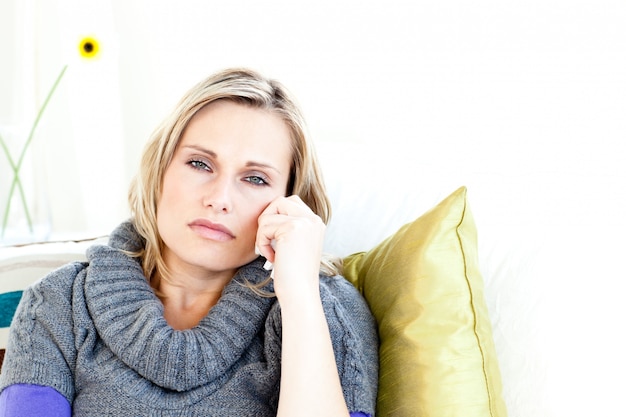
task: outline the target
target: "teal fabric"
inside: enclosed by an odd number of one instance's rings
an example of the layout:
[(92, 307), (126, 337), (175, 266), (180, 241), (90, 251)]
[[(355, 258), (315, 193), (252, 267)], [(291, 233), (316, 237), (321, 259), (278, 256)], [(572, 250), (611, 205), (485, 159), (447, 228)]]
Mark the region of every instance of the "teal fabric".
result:
[(9, 327), (18, 305), (21, 299), (23, 291), (14, 291), (0, 294), (0, 328)]

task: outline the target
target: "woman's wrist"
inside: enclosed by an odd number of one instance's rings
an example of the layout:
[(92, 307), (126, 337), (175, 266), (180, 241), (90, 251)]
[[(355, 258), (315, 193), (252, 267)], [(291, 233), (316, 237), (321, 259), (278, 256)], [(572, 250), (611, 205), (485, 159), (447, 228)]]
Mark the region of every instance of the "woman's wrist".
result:
[(291, 281), (289, 276), (276, 276), (281, 273), (279, 271), (274, 279), (274, 291), (283, 312), (294, 310), (296, 313), (301, 310), (321, 307), (321, 298), (319, 288), (319, 279), (317, 275), (307, 279), (302, 279), (296, 282), (295, 280)]

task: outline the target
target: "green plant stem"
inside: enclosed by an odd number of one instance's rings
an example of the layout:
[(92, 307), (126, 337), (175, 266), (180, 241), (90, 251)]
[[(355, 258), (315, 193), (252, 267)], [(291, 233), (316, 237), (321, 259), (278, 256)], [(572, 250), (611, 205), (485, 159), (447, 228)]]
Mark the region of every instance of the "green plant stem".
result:
[[(11, 196), (13, 195), (16, 184), (20, 189), (22, 197), (23, 195), (23, 191), (21, 181), (19, 180), (18, 173), (16, 165), (4, 140), (0, 134), (0, 144), (10, 165), (13, 172), (13, 178), (18, 178), (18, 180), (12, 182), (8, 195), (7, 203), (3, 219), (2, 237), (3, 237), (6, 229), (11, 201)], [(30, 219), (29, 213), (27, 213), (27, 219)], [(23, 197), (23, 206), (25, 201)]]
[(23, 148), (17, 163), (17, 169), (19, 170), (23, 161), (28, 146), (29, 146), (33, 139), (35, 130), (38, 125), (41, 118), (51, 98), (62, 78), (67, 68), (66, 64), (62, 69), (54, 83), (38, 113), (36, 118), (31, 128), (29, 135), (25, 144)]
[(20, 170), (27, 150), (34, 137), (34, 133), (49, 102), (53, 94), (57, 88), (67, 68), (66, 64), (57, 77), (45, 100), (40, 108), (31, 128), (27, 139), (18, 158), (17, 163), (11, 158), (8, 148), (0, 136), (0, 140), (2, 147), (10, 162), (14, 172), (14, 177), (10, 189), (7, 204), (3, 218), (2, 233), (2, 238), (6, 230), (12, 197), (15, 191), (16, 185), (19, 188), (20, 196), (29, 227), (30, 232), (33, 233), (33, 228), (32, 221), (19, 175)]

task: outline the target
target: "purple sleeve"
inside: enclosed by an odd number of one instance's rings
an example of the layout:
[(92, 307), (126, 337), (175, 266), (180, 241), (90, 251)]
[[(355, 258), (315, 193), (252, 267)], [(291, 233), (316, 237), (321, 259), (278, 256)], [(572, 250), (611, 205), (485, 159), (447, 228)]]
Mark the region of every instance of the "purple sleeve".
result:
[(371, 415), (366, 413), (360, 412), (350, 412), (350, 417), (371, 417)]
[(50, 387), (36, 385), (16, 384), (5, 388), (0, 395), (0, 416), (5, 417), (71, 417), (71, 409), (68, 400), (56, 390)]

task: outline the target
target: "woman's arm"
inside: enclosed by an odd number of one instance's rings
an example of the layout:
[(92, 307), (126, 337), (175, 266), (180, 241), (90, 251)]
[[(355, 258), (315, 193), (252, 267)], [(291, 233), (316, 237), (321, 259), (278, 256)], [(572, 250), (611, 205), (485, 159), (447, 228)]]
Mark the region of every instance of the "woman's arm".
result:
[[(50, 404), (46, 401), (50, 396), (41, 394), (53, 392), (62, 396), (68, 405), (74, 396), (74, 382), (72, 370), (75, 364), (76, 353), (72, 315), (73, 282), (77, 274), (85, 267), (81, 264), (69, 264), (56, 270), (24, 291), (22, 298), (12, 321), (0, 379), (0, 387), (3, 409), (0, 416), (9, 415), (7, 410), (31, 410), (44, 409)], [(45, 401), (42, 405), (37, 404), (39, 400)]]
[(319, 270), (325, 226), (321, 220), (296, 196), (275, 200), (259, 218), (259, 229), (257, 237), (257, 246), (262, 255), (274, 263), (274, 289), (281, 307), (282, 325), (282, 348), (281, 383), (278, 416), (295, 416), (336, 417), (349, 415), (344, 397), (336, 364), (329, 330), (322, 305), (319, 289)]
[(348, 411), (339, 378), (328, 327), (319, 296), (310, 296), (281, 303), (282, 327), (282, 364), (281, 385), (278, 416), (348, 416)]

